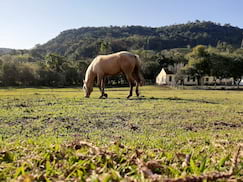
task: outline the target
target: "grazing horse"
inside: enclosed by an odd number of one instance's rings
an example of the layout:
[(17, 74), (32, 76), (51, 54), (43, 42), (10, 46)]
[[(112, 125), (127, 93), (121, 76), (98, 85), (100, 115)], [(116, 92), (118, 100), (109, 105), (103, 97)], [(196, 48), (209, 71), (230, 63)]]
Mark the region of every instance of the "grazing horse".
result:
[(135, 54), (125, 51), (107, 55), (100, 55), (95, 58), (89, 66), (86, 72), (84, 81), (83, 88), (85, 92), (85, 97), (89, 98), (90, 95), (93, 90), (93, 84), (96, 77), (97, 79), (97, 84), (101, 92), (101, 94), (100, 98), (104, 98), (103, 97), (107, 98), (109, 96), (104, 92), (105, 82), (105, 77), (109, 75), (116, 75), (121, 73), (125, 74), (126, 77), (130, 87), (130, 91), (128, 96), (126, 97), (129, 98), (132, 96), (133, 88), (133, 86), (136, 85), (136, 95), (139, 96), (139, 85), (143, 84), (144, 80), (140, 72), (141, 69), (139, 56)]

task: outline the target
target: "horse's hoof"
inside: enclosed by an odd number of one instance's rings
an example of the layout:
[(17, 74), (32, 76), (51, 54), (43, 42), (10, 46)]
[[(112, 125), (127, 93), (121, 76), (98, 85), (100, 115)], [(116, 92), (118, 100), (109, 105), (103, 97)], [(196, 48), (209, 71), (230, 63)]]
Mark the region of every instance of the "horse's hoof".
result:
[(102, 95), (98, 98), (101, 99), (105, 99), (109, 96), (106, 94)]
[(126, 99), (128, 99), (132, 96), (130, 95), (126, 97), (128, 98)]

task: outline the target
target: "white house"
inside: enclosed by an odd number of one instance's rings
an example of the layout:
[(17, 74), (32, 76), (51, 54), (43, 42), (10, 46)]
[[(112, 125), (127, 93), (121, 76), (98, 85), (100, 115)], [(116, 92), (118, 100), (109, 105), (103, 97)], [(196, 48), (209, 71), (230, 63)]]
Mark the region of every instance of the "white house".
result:
[[(175, 86), (176, 84), (176, 73), (168, 70), (169, 69), (162, 68), (160, 73), (157, 75), (156, 80), (156, 84), (161, 85), (168, 85)], [(190, 78), (188, 75), (185, 79), (184, 77), (184, 85), (197, 85), (197, 80), (194, 78)]]
[(159, 85), (171, 85), (175, 83), (175, 74), (167, 69), (163, 68), (162, 69), (161, 71), (156, 78), (156, 83)]
[[(167, 68), (162, 68), (159, 74), (157, 75), (156, 80), (156, 84), (161, 85), (168, 85), (175, 86), (176, 84), (176, 74), (181, 68), (185, 66), (184, 62), (179, 64), (176, 64)], [(220, 79), (215, 79), (215, 77), (209, 76), (204, 76), (201, 81), (202, 84), (205, 85), (214, 85), (215, 83), (221, 85), (233, 85), (234, 83), (234, 82), (233, 78), (218, 80)], [(197, 85), (198, 83), (196, 79), (189, 76), (186, 76), (183, 81), (183, 84), (186, 85)]]

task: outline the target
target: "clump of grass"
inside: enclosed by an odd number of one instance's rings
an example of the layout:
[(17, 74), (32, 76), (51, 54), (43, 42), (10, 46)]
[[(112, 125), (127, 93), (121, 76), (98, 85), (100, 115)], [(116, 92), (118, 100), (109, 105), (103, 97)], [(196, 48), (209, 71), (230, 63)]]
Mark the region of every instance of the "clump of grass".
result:
[[(99, 93), (96, 88), (90, 99), (84, 99), (80, 89), (0, 89), (0, 181), (22, 180), (47, 181), (85, 181), (89, 180), (104, 181), (116, 181), (125, 180), (129, 181), (168, 180), (196, 180), (205, 180), (216, 179), (218, 174), (229, 174), (232, 165), (231, 158), (237, 145), (243, 142), (241, 134), (243, 130), (242, 120), (243, 100), (242, 93), (238, 91), (175, 90), (165, 89), (158, 87), (147, 86), (142, 88), (142, 98), (125, 99), (127, 92), (126, 88), (109, 90), (109, 99), (98, 100)], [(230, 178), (242, 179), (242, 154), (239, 154), (236, 167)], [(215, 174), (214, 178), (207, 178), (204, 176), (211, 176)], [(119, 141), (114, 144), (109, 143), (114, 140)], [(80, 139), (72, 143), (74, 138)], [(86, 144), (79, 141), (86, 140)]]
[[(239, 180), (242, 170), (242, 162), (240, 157), (241, 147), (238, 148), (231, 163), (229, 158), (225, 159), (224, 164), (220, 163), (221, 167), (224, 166), (224, 172), (214, 168), (218, 162), (211, 160), (208, 155), (201, 160), (202, 154), (189, 157), (183, 153), (175, 153), (161, 149), (152, 149), (146, 150), (138, 148), (133, 148), (123, 145), (119, 140), (108, 145), (96, 146), (89, 142), (76, 139), (72, 142), (42, 143), (42, 141), (30, 140), (19, 143), (12, 143), (0, 151), (0, 180), (5, 181), (9, 181), (14, 178), (17, 181), (119, 181), (123, 180), (130, 181), (142, 181), (146, 180), (153, 181), (166, 181), (170, 182), (185, 181), (189, 182), (194, 181), (213, 180), (234, 178)], [(185, 159), (187, 164), (183, 165)]]

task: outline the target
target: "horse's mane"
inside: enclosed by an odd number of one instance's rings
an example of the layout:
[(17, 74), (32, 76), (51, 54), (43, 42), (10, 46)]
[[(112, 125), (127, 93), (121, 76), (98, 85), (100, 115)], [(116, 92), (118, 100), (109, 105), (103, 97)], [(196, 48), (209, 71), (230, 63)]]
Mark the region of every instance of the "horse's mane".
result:
[[(85, 76), (85, 82), (89, 81), (88, 80), (88, 77), (89, 79), (92, 73), (92, 69), (91, 71), (92, 67), (92, 66), (94, 62), (93, 60), (89, 66), (88, 66)], [(94, 60), (97, 59), (96, 57)]]

